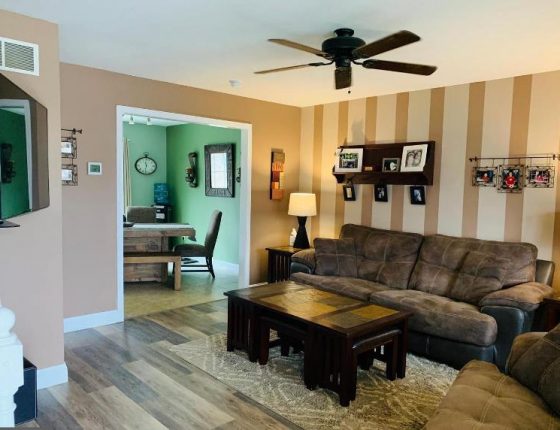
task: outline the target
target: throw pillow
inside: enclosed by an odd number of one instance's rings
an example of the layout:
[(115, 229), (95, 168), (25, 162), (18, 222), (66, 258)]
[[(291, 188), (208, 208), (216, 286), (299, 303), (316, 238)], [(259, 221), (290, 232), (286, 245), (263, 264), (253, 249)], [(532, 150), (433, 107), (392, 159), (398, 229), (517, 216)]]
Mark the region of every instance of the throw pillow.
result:
[(509, 265), (509, 260), (495, 255), (476, 251), (469, 251), (466, 256), (460, 268), (456, 278), (452, 283), (449, 291), (447, 297), (460, 301), (476, 305), (487, 295), (502, 288), (504, 279), (507, 273)]
[(543, 337), (537, 341), (513, 363), (509, 370), (510, 375), (522, 384), (539, 394), (557, 414), (560, 414), (560, 371), (560, 324)]
[(332, 276), (357, 277), (357, 262), (354, 238), (338, 239), (328, 239), (318, 238), (314, 240), (316, 263), (315, 274), (319, 275)]

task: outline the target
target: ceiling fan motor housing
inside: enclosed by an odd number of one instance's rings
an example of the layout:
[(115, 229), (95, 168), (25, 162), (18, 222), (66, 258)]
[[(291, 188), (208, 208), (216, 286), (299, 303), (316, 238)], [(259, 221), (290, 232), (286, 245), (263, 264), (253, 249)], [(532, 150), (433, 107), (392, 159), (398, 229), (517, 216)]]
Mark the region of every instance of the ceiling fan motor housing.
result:
[(322, 51), (327, 53), (334, 60), (337, 67), (349, 67), (351, 63), (353, 50), (366, 44), (365, 41), (359, 38), (353, 36), (354, 32), (352, 29), (346, 28), (342, 28), (334, 31), (336, 36), (325, 40), (322, 44)]

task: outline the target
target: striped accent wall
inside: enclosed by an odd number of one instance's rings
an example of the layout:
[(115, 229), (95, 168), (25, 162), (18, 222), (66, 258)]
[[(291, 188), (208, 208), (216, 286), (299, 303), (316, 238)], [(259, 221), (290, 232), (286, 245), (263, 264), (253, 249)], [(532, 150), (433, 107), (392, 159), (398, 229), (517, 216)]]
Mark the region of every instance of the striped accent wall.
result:
[[(519, 77), (361, 99), (303, 108), (300, 182), (302, 191), (317, 192), (319, 215), (310, 220), (312, 237), (337, 237), (342, 223), (356, 223), (380, 228), (401, 230), (427, 234), (435, 233), (498, 240), (528, 241), (538, 246), (540, 259), (552, 259), (560, 265), (560, 217), (554, 216), (560, 208), (560, 183), (553, 189), (526, 189), (520, 194), (499, 193), (493, 188), (480, 188), (471, 186), (471, 172), (473, 165), (467, 158), (474, 156), (493, 157), (560, 152), (560, 71)], [(374, 202), (372, 185), (356, 185), (356, 202), (343, 202), (341, 188), (331, 174), (335, 149), (341, 145), (403, 141), (436, 140), (436, 156), (434, 185), (427, 187), (427, 205), (410, 205), (408, 187), (389, 185), (389, 203)]]

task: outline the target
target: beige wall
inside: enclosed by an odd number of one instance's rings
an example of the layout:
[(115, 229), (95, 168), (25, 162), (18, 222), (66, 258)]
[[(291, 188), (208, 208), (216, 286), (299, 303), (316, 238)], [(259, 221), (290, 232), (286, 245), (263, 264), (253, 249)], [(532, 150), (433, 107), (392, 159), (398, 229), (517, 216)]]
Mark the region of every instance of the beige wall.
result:
[[(115, 220), (116, 206), (115, 168), (116, 144), (116, 105), (122, 105), (250, 123), (253, 125), (253, 144), (251, 246), (251, 282), (264, 281), (266, 269), (265, 247), (287, 243), (290, 230), (296, 225), (295, 220), (287, 215), (288, 198), (279, 202), (269, 200), (270, 152), (272, 148), (283, 148), (286, 154), (286, 187), (289, 193), (298, 189), (299, 176), (300, 108), (292, 107), (144, 79), (68, 64), (61, 64), (62, 125), (66, 128), (84, 128), (84, 134), (79, 137), (78, 161), (79, 171), (79, 186), (63, 188), (64, 310), (65, 317), (69, 317), (116, 309), (116, 251), (115, 246), (116, 224)], [(85, 174), (87, 161), (103, 161), (103, 176), (89, 176)]]
[(43, 210), (15, 218), (15, 222), (21, 224), (20, 228), (0, 230), (0, 268), (2, 275), (0, 285), (0, 298), (3, 305), (14, 310), (17, 319), (15, 331), (23, 343), (25, 356), (41, 368), (57, 365), (64, 361), (63, 340), (63, 306), (61, 220), (60, 143), (60, 98), (58, 40), (58, 27), (53, 24), (0, 10), (0, 36), (40, 44), (40, 77), (6, 72), (6, 76), (48, 108), (50, 189), (50, 206)]
[[(322, 161), (315, 156), (312, 163), (302, 163), (301, 178), (313, 177), (303, 185), (320, 194), (320, 216), (314, 218), (311, 230), (315, 236), (337, 237), (341, 222), (352, 222), (427, 234), (437, 232), (445, 234), (499, 240), (527, 241), (538, 245), (539, 257), (560, 263), (560, 217), (555, 217), (559, 203), (560, 184), (550, 189), (526, 189), (520, 194), (499, 193), (493, 188), (478, 188), (471, 185), (471, 170), (473, 166), (467, 159), (475, 156), (496, 157), (512, 155), (558, 153), (560, 140), (560, 71), (541, 74), (363, 99), (304, 108), (302, 114), (301, 153), (323, 153)], [(434, 185), (427, 188), (427, 206), (410, 205), (407, 186), (389, 186), (389, 203), (373, 202), (372, 185), (358, 185), (356, 202), (340, 202), (341, 191), (331, 174), (332, 154), (338, 145), (393, 141), (435, 140), (437, 145)]]

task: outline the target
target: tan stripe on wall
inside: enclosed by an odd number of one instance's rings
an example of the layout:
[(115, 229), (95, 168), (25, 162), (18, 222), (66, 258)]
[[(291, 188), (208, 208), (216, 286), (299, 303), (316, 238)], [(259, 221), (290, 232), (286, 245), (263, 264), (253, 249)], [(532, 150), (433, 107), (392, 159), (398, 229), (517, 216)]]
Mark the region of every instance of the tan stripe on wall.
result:
[[(377, 97), (370, 97), (366, 99), (365, 140), (366, 145), (375, 141), (376, 129), (377, 107)], [(372, 218), (373, 190), (373, 185), (367, 184), (361, 185), (362, 201), (361, 225), (371, 226)]]
[[(348, 101), (339, 102), (338, 123), (338, 145), (341, 146), (348, 144), (348, 114), (349, 106)], [(344, 218), (345, 204), (342, 192), (342, 185), (337, 185), (336, 189), (335, 204), (335, 237), (337, 237), (344, 222)]]
[[(527, 145), (529, 125), (529, 120), (532, 80), (531, 75), (516, 77), (514, 80), (511, 124), (510, 141), (509, 150), (510, 156), (525, 155), (527, 150)], [(523, 197), (522, 193), (511, 193), (506, 196), (506, 220), (504, 230), (504, 239), (507, 241), (521, 241), (522, 235), (523, 205)]]
[(485, 85), (484, 81), (470, 84), (469, 91), (469, 99), (467, 129), (467, 137), (465, 158), (463, 208), (462, 236), (467, 237), (476, 237), (477, 233), (478, 209), (478, 203), (479, 191), (477, 187), (473, 187), (471, 173), (472, 166), (468, 157), (480, 156), (482, 148), (482, 139), (484, 108)]
[(323, 129), (323, 105), (319, 105), (314, 107), (314, 122), (313, 145), (313, 157), (314, 161), (313, 165), (313, 169), (312, 192), (315, 193), (316, 197), (318, 211), (317, 216), (314, 217), (311, 229), (311, 241), (318, 236), (320, 221), (320, 210), (319, 212), (321, 197), (321, 185), (322, 153)]
[(431, 90), (429, 135), (429, 139), (435, 141), (435, 160), (433, 185), (426, 187), (426, 200), (425, 219), (424, 234), (429, 235), (437, 233), (439, 209), (439, 197), (441, 166), (442, 147), (443, 131), (444, 105), (445, 88), (436, 88)]
[[(397, 93), (395, 128), (395, 141), (400, 142), (406, 141), (407, 137), (408, 116), (409, 98), (409, 93)], [(401, 231), (403, 226), (404, 202), (404, 186), (392, 186), (391, 205), (391, 229)]]

